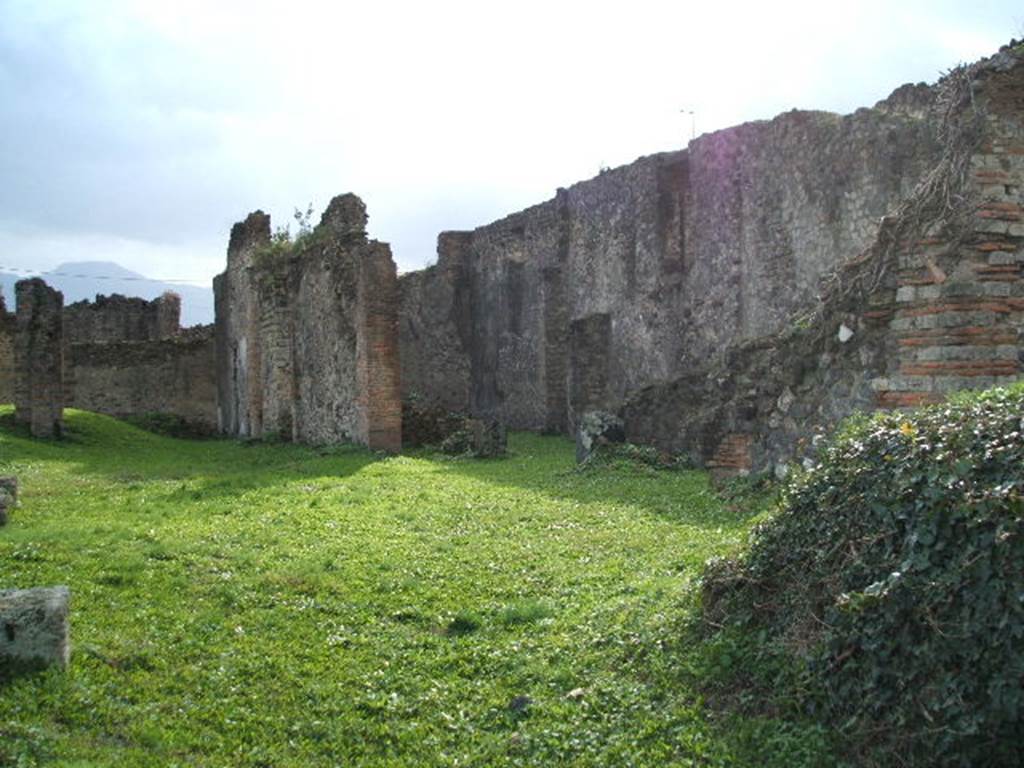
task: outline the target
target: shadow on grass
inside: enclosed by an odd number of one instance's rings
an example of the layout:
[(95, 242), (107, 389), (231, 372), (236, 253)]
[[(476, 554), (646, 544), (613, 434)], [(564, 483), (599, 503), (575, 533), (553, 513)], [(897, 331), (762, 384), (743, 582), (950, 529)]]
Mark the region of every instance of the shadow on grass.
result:
[[(10, 406), (0, 406), (0, 467), (38, 460), (71, 463), (75, 472), (103, 477), (111, 482), (129, 485), (145, 481), (181, 481), (187, 485), (167, 490), (167, 501), (235, 497), (251, 492), (323, 477), (346, 478), (385, 458), (358, 446), (329, 446), (320, 448), (284, 443), (243, 442), (225, 439), (190, 440), (160, 436), (107, 416), (71, 409), (65, 410), (66, 434), (61, 440), (33, 440), (20, 425), (14, 425)], [(755, 512), (728, 504), (713, 490), (705, 472), (682, 470), (657, 470), (638, 464), (577, 470), (571, 441), (563, 437), (518, 433), (510, 436), (510, 456), (503, 459), (455, 459), (427, 450), (409, 451), (408, 458), (429, 464), (427, 475), (444, 484), (447, 478), (467, 478), (495, 487), (528, 492), (587, 505), (625, 505), (668, 520), (701, 527), (740, 524)]]
[[(188, 483), (187, 495), (209, 498), (240, 495), (248, 492), (327, 475), (340, 478), (353, 475), (383, 457), (356, 446), (332, 446), (321, 448), (279, 443), (247, 442), (225, 439), (178, 439), (155, 434), (108, 416), (71, 409), (65, 410), (65, 434), (59, 439), (33, 439), (23, 425), (14, 422), (12, 408), (0, 405), (0, 468), (38, 461), (50, 461), (72, 465), (75, 473), (102, 477), (114, 484), (130, 485), (144, 481), (182, 481)], [(176, 488), (169, 496), (183, 492)]]
[(454, 459), (429, 451), (421, 451), (412, 455), (435, 465), (439, 476), (456, 475), (491, 485), (536, 493), (552, 498), (585, 504), (629, 506), (667, 520), (708, 528), (741, 523), (759, 513), (754, 504), (730, 504), (715, 491), (706, 472), (698, 470), (656, 469), (643, 464), (625, 461), (615, 466), (598, 466), (580, 470), (575, 463), (573, 442), (566, 437), (516, 433), (509, 436), (509, 457), (502, 459)]

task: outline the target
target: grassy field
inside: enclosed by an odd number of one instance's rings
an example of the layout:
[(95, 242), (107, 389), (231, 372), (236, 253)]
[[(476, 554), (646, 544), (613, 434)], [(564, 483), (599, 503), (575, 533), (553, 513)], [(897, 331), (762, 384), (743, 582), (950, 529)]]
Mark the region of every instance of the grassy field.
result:
[(59, 443), (30, 441), (12, 431), (9, 408), (0, 409), (0, 472), (20, 476), (23, 503), (0, 533), (0, 586), (69, 585), (72, 591), (73, 658), (68, 672), (46, 671), (0, 684), (0, 764), (86, 766), (200, 765), (205, 766), (491, 766), (830, 765), (823, 735), (808, 726), (776, 719), (712, 715), (700, 692), (729, 655), (702, 647), (688, 627), (702, 562), (743, 542), (752, 512), (729, 508), (697, 472), (660, 472), (632, 465), (576, 472), (568, 440), (515, 434), (508, 460), (451, 460), (427, 453), (386, 459), (355, 448), (311, 449), (299, 446), (172, 440), (93, 414), (69, 411), (70, 438)]

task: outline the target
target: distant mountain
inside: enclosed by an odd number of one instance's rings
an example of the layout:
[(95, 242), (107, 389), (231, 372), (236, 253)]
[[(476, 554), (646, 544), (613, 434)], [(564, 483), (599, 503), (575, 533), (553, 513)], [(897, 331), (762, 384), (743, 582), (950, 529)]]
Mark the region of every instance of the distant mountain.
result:
[[(150, 300), (167, 291), (172, 291), (180, 295), (182, 300), (182, 313), (181, 322), (184, 327), (214, 322), (214, 302), (212, 288), (172, 283), (149, 279), (116, 263), (95, 261), (97, 262), (71, 262), (62, 264), (42, 276), (46, 282), (63, 293), (65, 304), (86, 300), (94, 300), (97, 294), (109, 295), (115, 293), (127, 296), (135, 296)], [(10, 311), (14, 311), (14, 283), (26, 276), (0, 272), (0, 286)]]

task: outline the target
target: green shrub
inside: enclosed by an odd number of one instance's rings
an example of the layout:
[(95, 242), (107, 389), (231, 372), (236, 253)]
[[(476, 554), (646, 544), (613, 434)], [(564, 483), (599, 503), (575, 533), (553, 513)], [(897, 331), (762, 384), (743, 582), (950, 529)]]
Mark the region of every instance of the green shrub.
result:
[(704, 580), (705, 613), (714, 626), (742, 625), (802, 663), (809, 691), (803, 705), (871, 753), (898, 755), (905, 764), (1017, 765), (1024, 746), (1024, 496), (1024, 386), (959, 397), (913, 414), (890, 413), (850, 422), (821, 454), (817, 466), (795, 479), (785, 492), (778, 514), (755, 530), (751, 548), (740, 561), (711, 563)]

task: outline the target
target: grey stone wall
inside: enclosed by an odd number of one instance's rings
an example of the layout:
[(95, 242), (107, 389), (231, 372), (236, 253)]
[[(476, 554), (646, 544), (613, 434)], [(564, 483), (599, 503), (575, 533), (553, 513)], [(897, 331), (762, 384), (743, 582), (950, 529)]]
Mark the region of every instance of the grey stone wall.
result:
[(403, 398), (411, 400), (424, 400), (448, 410), (466, 412), (469, 407), (471, 384), (469, 355), (471, 325), (470, 288), (470, 258), (471, 233), (445, 232), (438, 237), (438, 263), (424, 270), (404, 274), (399, 277), (400, 303), (401, 377), (403, 384)]
[[(986, 103), (991, 147), (972, 160), (981, 175), (971, 192), (986, 204), (972, 238), (990, 234), (981, 251), (963, 252), (963, 236), (949, 237), (941, 220), (896, 256), (888, 240), (908, 233), (908, 206), (919, 213), (931, 182), (950, 168), (949, 78), (934, 86), (905, 85), (874, 107), (846, 115), (798, 111), (702, 136), (685, 150), (646, 157), (558, 192), (556, 198), (475, 230), (440, 241), (438, 266), (403, 277), (401, 336), (406, 396), (505, 420), (511, 428), (571, 430), (580, 397), (626, 413), (630, 437), (689, 451), (696, 459), (730, 469), (765, 466), (798, 448), (795, 442), (858, 407), (896, 407), (937, 400), (950, 388), (1008, 380), (1019, 374), (1019, 318), (1015, 232), (1021, 227), (1017, 170), (1021, 106), (1010, 68), (995, 78), (990, 62), (973, 71), (975, 97), (953, 105), (954, 118), (969, 120)], [(897, 266), (853, 307), (832, 302), (822, 315), (823, 284), (835, 271), (882, 251)], [(608, 325), (598, 351), (586, 324), (597, 318)], [(944, 323), (961, 324), (971, 311), (975, 325), (947, 334)], [(882, 231), (883, 216), (894, 220), (896, 235)], [(1003, 51), (1002, 60), (1019, 60), (1019, 52)], [(804, 328), (801, 318), (814, 316), (815, 328)]]
[(387, 244), (367, 240), (365, 205), (353, 194), (334, 197), (313, 233), (291, 248), (270, 249), (270, 219), (258, 211), (233, 229), (226, 271), (215, 280), (218, 402), (220, 427), (225, 434), (253, 437), (273, 435), (313, 444), (354, 441), (376, 449), (397, 450), (401, 448), (401, 406), (399, 396), (398, 312), (399, 292), (396, 270)]
[(814, 302), (821, 278), (836, 266), (862, 253), (877, 233), (879, 219), (907, 195), (942, 156), (930, 107), (935, 89), (911, 86), (898, 89), (888, 100), (846, 116), (817, 112), (788, 112), (770, 121), (751, 123), (702, 136), (689, 146), (689, 175), (685, 203), (685, 287), (682, 293), (681, 316), (687, 363), (702, 360), (731, 342), (751, 339), (779, 331), (796, 311)]
[(217, 427), (214, 339), (212, 326), (195, 326), (170, 337), (146, 341), (78, 343), (68, 347), (66, 394), (68, 406), (119, 417), (151, 414), (175, 415), (193, 426), (214, 432)]
[(1024, 65), (1020, 51), (1006, 51), (948, 76), (939, 86), (943, 103), (956, 106), (944, 126), (942, 151), (929, 176), (895, 207), (859, 257), (841, 267), (809, 321), (792, 325), (775, 334), (727, 345), (706, 361), (668, 383), (652, 385), (630, 398), (623, 408), (628, 438), (687, 453), (696, 461), (720, 472), (734, 473), (774, 468), (781, 475), (789, 459), (811, 452), (815, 435), (829, 432), (838, 421), (856, 411), (907, 407), (940, 402), (952, 391), (1004, 384), (1022, 379), (1024, 338)]
[(227, 253), (227, 271), (214, 278), (216, 367), (218, 423), (222, 433), (242, 437), (262, 436), (262, 406), (260, 342), (257, 290), (253, 266), (253, 255), (271, 241), (270, 217), (258, 210), (232, 228)]
[[(33, 424), (37, 434), (56, 435), (60, 430), (63, 407), (73, 407), (120, 417), (157, 413), (176, 416), (204, 430), (216, 430), (217, 422), (213, 326), (201, 326), (183, 330), (179, 326), (180, 300), (172, 293), (151, 301), (114, 295), (63, 307), (60, 295), (40, 280), (23, 282), (24, 309), (19, 309), (19, 320), (7, 314), (0, 305), (0, 401), (4, 400), (5, 387), (18, 390), (15, 396), (17, 419)], [(60, 406), (47, 404), (52, 395), (62, 401)]]
[[(570, 324), (588, 316), (607, 315), (610, 321), (606, 406), (616, 408), (647, 385), (672, 380), (726, 345), (779, 331), (796, 311), (813, 303), (821, 276), (865, 248), (877, 230), (877, 220), (914, 187), (941, 154), (928, 108), (934, 93), (927, 87), (908, 87), (875, 107), (844, 116), (812, 112), (794, 112), (700, 137), (686, 150), (645, 157), (559, 192), (554, 199), (468, 233), (449, 234), (440, 242), (438, 266), (403, 277), (402, 334), (405, 394), (480, 414), (498, 414), (513, 428), (568, 431), (573, 424)], [(446, 361), (442, 371), (430, 365), (437, 358)], [(458, 238), (457, 254), (450, 254), (452, 238)]]
[(59, 437), (63, 429), (64, 384), (63, 375), (63, 294), (49, 287), (40, 277), (17, 282), (15, 287), (17, 310), (15, 342), (15, 418), (28, 426), (34, 437)]

